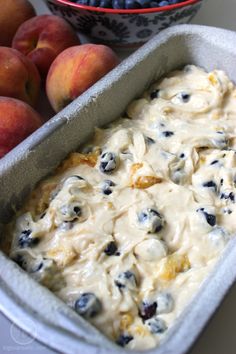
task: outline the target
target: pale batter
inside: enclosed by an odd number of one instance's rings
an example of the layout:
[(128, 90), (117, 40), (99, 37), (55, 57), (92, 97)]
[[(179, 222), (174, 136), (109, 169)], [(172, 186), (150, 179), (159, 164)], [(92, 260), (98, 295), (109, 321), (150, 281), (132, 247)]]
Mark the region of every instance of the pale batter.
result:
[(78, 153), (73, 153), (63, 162), (54, 175), (44, 180), (33, 193), (14, 223), (7, 229), (13, 236), (10, 256), (35, 279), (46, 286), (109, 337), (120, 345), (132, 349), (145, 349), (153, 347), (160, 343), (176, 319), (198, 290), (201, 283), (209, 273), (236, 228), (236, 88), (223, 71), (218, 70), (208, 73), (194, 66), (186, 66), (183, 70), (174, 72), (151, 87), (142, 98), (131, 103), (127, 110), (127, 116), (118, 120), (105, 129), (96, 129), (94, 139)]

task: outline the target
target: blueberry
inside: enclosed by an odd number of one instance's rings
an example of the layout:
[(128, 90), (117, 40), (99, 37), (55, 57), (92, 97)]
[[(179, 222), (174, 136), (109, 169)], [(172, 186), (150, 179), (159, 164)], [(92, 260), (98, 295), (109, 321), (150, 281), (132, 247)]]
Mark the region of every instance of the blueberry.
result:
[(203, 187), (209, 188), (213, 188), (215, 191), (216, 193), (217, 189), (217, 186), (215, 182), (213, 181), (209, 181), (204, 183), (203, 182)]
[(209, 225), (213, 227), (214, 225), (215, 227), (216, 221), (216, 216), (211, 214), (207, 213), (204, 208), (199, 208), (201, 209), (197, 209), (197, 212), (202, 212), (205, 217), (206, 220)]
[(78, 206), (74, 206), (73, 209), (74, 213), (75, 211), (76, 216), (80, 216), (81, 214), (81, 208)]
[(112, 5), (114, 9), (125, 9), (125, 0), (113, 0)]
[(215, 215), (212, 215), (205, 212), (204, 214), (205, 214), (206, 219), (207, 223), (213, 227), (216, 223), (216, 219)]
[[(211, 147), (216, 147), (218, 149), (223, 150), (227, 150), (228, 148), (229, 140), (225, 133), (221, 133), (223, 134), (217, 134), (214, 139), (212, 139), (211, 143)], [(224, 155), (221, 157), (225, 157), (225, 153)], [(212, 162), (216, 163), (215, 160)]]
[(227, 195), (225, 193), (221, 193), (220, 195), (220, 199), (228, 199)]
[(183, 184), (185, 180), (186, 174), (184, 170), (185, 169), (178, 168), (172, 171), (171, 172), (171, 176), (170, 176), (173, 182), (177, 184)]
[(65, 181), (64, 180), (64, 184), (68, 184), (79, 181), (80, 180), (84, 181), (84, 178), (78, 175), (73, 175), (68, 177), (67, 177)]
[(23, 269), (31, 273), (34, 273), (39, 271), (43, 267), (43, 263), (41, 260), (39, 261), (31, 258), (30, 256), (26, 257), (27, 256), (22, 254), (18, 254), (14, 257), (14, 261)]
[(232, 201), (233, 202), (235, 202), (235, 196), (233, 192), (231, 192), (227, 194), (226, 193), (222, 193), (220, 196), (220, 199), (226, 199), (227, 200), (228, 199)]
[(157, 305), (157, 313), (159, 314), (168, 313), (172, 311), (174, 307), (174, 301), (172, 295), (168, 293), (159, 293), (156, 299)]
[(174, 132), (170, 131), (163, 131), (162, 134), (164, 137), (170, 137), (174, 135)]
[(139, 3), (137, 1), (133, 0), (126, 0), (125, 3), (125, 8), (128, 9), (136, 9), (141, 7)]
[(83, 293), (75, 303), (74, 307), (76, 312), (82, 316), (86, 318), (92, 318), (98, 315), (102, 310), (102, 305), (99, 299), (92, 293), (88, 292), (89, 293)]
[(89, 5), (94, 7), (98, 7), (100, 3), (100, 0), (89, 0)]
[(223, 210), (224, 214), (226, 214), (230, 215), (232, 212), (232, 210), (228, 208), (226, 208)]
[(165, 321), (163, 319), (156, 317), (154, 318), (149, 319), (151, 320), (146, 321), (146, 325), (148, 326), (151, 333), (156, 334), (161, 334), (167, 330), (167, 326)]
[(111, 152), (106, 152), (101, 155), (100, 167), (99, 165), (99, 167), (101, 172), (105, 173), (109, 173), (113, 172), (116, 169), (117, 165), (117, 157), (115, 153)]
[(153, 8), (160, 6), (158, 5), (160, 4), (156, 1), (151, 1), (150, 3), (150, 7)]
[(79, 4), (83, 5), (87, 5), (88, 7), (89, 3), (89, 0), (77, 0), (76, 2)]
[(162, 7), (170, 5), (169, 4), (169, 2), (164, 0), (164, 1), (159, 2), (159, 7)]
[(229, 139), (228, 141), (227, 137), (223, 136), (225, 137), (221, 139), (216, 139), (212, 140), (212, 147), (215, 147), (222, 150), (223, 149), (227, 149), (228, 147)]
[(43, 268), (44, 264), (42, 260), (43, 259), (36, 259), (30, 256), (31, 255), (22, 254), (18, 254), (14, 257), (14, 261), (23, 269), (30, 273), (35, 273), (39, 271)]
[(215, 226), (212, 230), (208, 235), (210, 239), (216, 246), (228, 241), (229, 237), (229, 235), (226, 230), (222, 227)]
[(137, 3), (143, 8), (149, 8), (150, 6), (150, 0), (136, 0)]
[[(33, 278), (39, 281), (40, 281), (45, 278), (50, 279), (48, 278), (52, 278), (56, 279), (55, 277), (58, 271), (57, 265), (56, 265), (55, 261), (49, 258), (43, 257), (44, 258), (36, 259), (29, 259), (29, 265), (28, 270), (32, 275)], [(57, 285), (61, 286), (60, 285), (59, 282)]]
[(34, 267), (31, 269), (31, 273), (34, 273), (40, 271), (42, 268), (43, 270), (44, 264), (41, 260), (40, 262), (36, 263)]
[(155, 233), (159, 232), (162, 228), (164, 223), (163, 218), (158, 211), (152, 208), (149, 208), (145, 209), (138, 214), (138, 220), (142, 228), (146, 229), (148, 233)]
[(108, 195), (110, 195), (113, 191), (111, 187), (114, 187), (115, 185), (115, 183), (113, 181), (109, 180), (104, 180), (102, 184), (102, 190), (103, 194)]
[(31, 235), (32, 231), (28, 229), (29, 230), (23, 230), (20, 235), (18, 240), (18, 244), (20, 248), (24, 248), (36, 246), (39, 242), (39, 239), (35, 237), (34, 239)]
[(62, 224), (59, 225), (59, 229), (63, 231), (67, 231), (72, 229), (74, 226), (74, 221), (76, 220), (68, 221), (65, 220)]
[(125, 347), (132, 339), (133, 341), (133, 336), (125, 334), (121, 334), (116, 342), (119, 346)]
[(82, 215), (82, 211), (80, 206), (78, 203), (74, 202), (75, 203), (71, 203), (63, 205), (60, 209), (60, 210), (62, 217), (63, 221), (71, 221), (78, 218)]
[(186, 103), (189, 102), (190, 98), (190, 94), (189, 94), (185, 92), (180, 92), (182, 93), (178, 94), (178, 96), (182, 101), (182, 102)]
[(129, 271), (127, 271), (120, 273), (115, 281), (115, 284), (120, 290), (123, 289), (127, 288), (131, 290), (137, 287), (137, 283), (136, 278), (134, 273), (128, 270)]
[(33, 273), (34, 273), (38, 272), (44, 268), (44, 262), (42, 260), (34, 259), (28, 259), (27, 265), (26, 268), (27, 271), (32, 274)]
[(220, 161), (217, 160), (215, 160), (211, 162), (210, 165), (213, 165), (218, 163)]
[(156, 313), (157, 306), (157, 302), (147, 303), (148, 302), (143, 302), (140, 309), (139, 310), (139, 316), (145, 321), (149, 319), (155, 315)]
[(157, 142), (155, 140), (148, 136), (147, 137), (146, 135), (145, 140), (148, 146), (149, 145), (154, 144)]
[(229, 198), (233, 203), (235, 200), (235, 196), (233, 192), (230, 192), (229, 194)]
[(100, 2), (99, 7), (104, 8), (112, 8), (112, 1), (110, 0), (100, 0)]
[(112, 241), (108, 243), (104, 251), (104, 252), (107, 256), (111, 256), (116, 254), (117, 250), (117, 246), (115, 242), (113, 241)]
[(150, 93), (150, 98), (151, 100), (155, 99), (159, 97), (159, 94), (160, 90), (158, 89), (155, 90)]
[(22, 269), (27, 270), (27, 262), (24, 256), (20, 254), (17, 254), (13, 259)]
[(81, 5), (85, 5), (89, 6), (106, 8), (123, 9), (132, 9), (147, 8), (152, 7), (165, 6), (171, 4), (175, 4), (181, 0), (156, 1), (144, 0), (70, 0), (73, 2), (77, 3)]

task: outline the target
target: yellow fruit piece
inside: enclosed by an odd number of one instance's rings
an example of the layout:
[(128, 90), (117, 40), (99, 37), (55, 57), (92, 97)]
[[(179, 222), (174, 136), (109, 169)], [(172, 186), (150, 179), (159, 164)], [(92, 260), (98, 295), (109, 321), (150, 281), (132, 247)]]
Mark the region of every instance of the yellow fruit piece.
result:
[(216, 120), (220, 119), (220, 115), (219, 112), (215, 112), (213, 113), (212, 114), (212, 119)]
[(75, 167), (81, 164), (86, 164), (92, 167), (93, 167), (96, 165), (98, 157), (99, 152), (97, 151), (94, 152), (86, 154), (77, 153), (75, 152), (70, 154), (68, 158), (62, 162), (62, 163), (57, 169), (56, 173), (60, 173), (70, 168)]
[(150, 334), (148, 330), (143, 325), (139, 325), (135, 327), (134, 330), (135, 334), (139, 336), (143, 337)]
[(172, 112), (173, 112), (173, 108), (171, 107), (167, 107), (169, 106), (165, 107), (162, 109), (162, 111), (164, 114), (168, 114)]
[(199, 160), (200, 165), (203, 165), (205, 163), (206, 159), (206, 157), (205, 156), (201, 156)]
[(135, 180), (134, 176), (135, 174), (138, 170), (139, 169), (143, 167), (143, 164), (141, 163), (136, 163), (131, 166), (131, 171), (130, 186), (133, 188), (144, 189), (149, 187), (157, 183), (158, 183), (162, 182), (162, 178), (154, 176), (138, 176)]
[(210, 81), (213, 86), (217, 85), (218, 81), (216, 76), (214, 75), (216, 74), (210, 73), (208, 76), (209, 81)]
[(41, 213), (46, 210), (49, 204), (50, 198), (50, 196), (52, 192), (56, 187), (56, 183), (49, 183), (51, 184), (46, 184), (42, 185), (41, 194), (41, 196), (38, 202), (38, 204), (36, 210), (39, 213)]
[(122, 315), (120, 323), (120, 329), (123, 331), (128, 329), (129, 327), (133, 322), (133, 316), (131, 314), (127, 313), (126, 313)]
[(63, 268), (66, 266), (67, 266), (73, 262), (76, 257), (76, 254), (74, 250), (69, 248), (70, 249), (66, 249), (62, 247), (57, 247), (48, 251), (47, 254), (48, 257), (54, 259), (58, 266)]
[(133, 177), (133, 176), (137, 171), (139, 169), (143, 167), (143, 163), (136, 163), (132, 165), (131, 168), (131, 177)]
[(56, 188), (57, 184), (58, 183), (52, 182), (42, 182), (32, 193), (30, 198), (26, 204), (24, 209), (27, 210), (33, 210), (36, 215), (42, 213), (48, 208), (52, 191)]
[(187, 271), (190, 267), (191, 266), (187, 255), (183, 255), (173, 254), (164, 259), (161, 265), (160, 271), (159, 275), (162, 280), (164, 280), (168, 281), (173, 279), (181, 272)]
[(108, 209), (110, 209), (114, 210), (115, 208), (113, 203), (111, 202), (109, 202), (107, 203)]
[(55, 249), (52, 249), (47, 252), (47, 256), (52, 257), (53, 258), (59, 254), (60, 250), (57, 248), (53, 248)]
[(138, 169), (142, 168), (143, 167), (143, 163), (136, 163), (131, 166), (130, 179), (130, 185), (132, 188), (133, 182), (133, 178)]
[(140, 176), (133, 182), (132, 186), (133, 188), (144, 189), (148, 188), (153, 185), (162, 182), (162, 178), (153, 176)]

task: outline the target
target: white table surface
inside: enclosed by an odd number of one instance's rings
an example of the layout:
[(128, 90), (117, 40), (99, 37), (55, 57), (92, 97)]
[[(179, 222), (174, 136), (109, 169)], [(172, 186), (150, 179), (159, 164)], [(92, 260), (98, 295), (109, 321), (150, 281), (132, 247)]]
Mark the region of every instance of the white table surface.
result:
[[(226, 298), (220, 308), (198, 340), (188, 354), (236, 354), (236, 336), (235, 332), (236, 324), (236, 284)], [(4, 316), (0, 314), (0, 354), (3, 354), (8, 352), (14, 354), (18, 353), (37, 354), (53, 354), (55, 352), (34, 340), (13, 325)], [(207, 0), (198, 14), (191, 23), (202, 24), (230, 29), (236, 31), (236, 0)], [(48, 11), (42, 0), (30, 0), (36, 9), (38, 14), (46, 13)]]

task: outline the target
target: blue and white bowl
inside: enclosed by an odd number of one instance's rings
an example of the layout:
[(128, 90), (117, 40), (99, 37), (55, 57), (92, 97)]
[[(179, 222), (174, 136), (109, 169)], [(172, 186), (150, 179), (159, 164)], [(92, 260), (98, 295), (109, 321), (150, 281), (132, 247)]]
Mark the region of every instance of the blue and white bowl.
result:
[(87, 36), (91, 41), (117, 47), (135, 47), (143, 44), (163, 29), (174, 25), (187, 23), (196, 15), (202, 4), (203, 0), (189, 0), (179, 3), (163, 7), (127, 10), (102, 8), (82, 5), (66, 0), (45, 0), (50, 10), (55, 14), (62, 17), (73, 25), (78, 32)]

